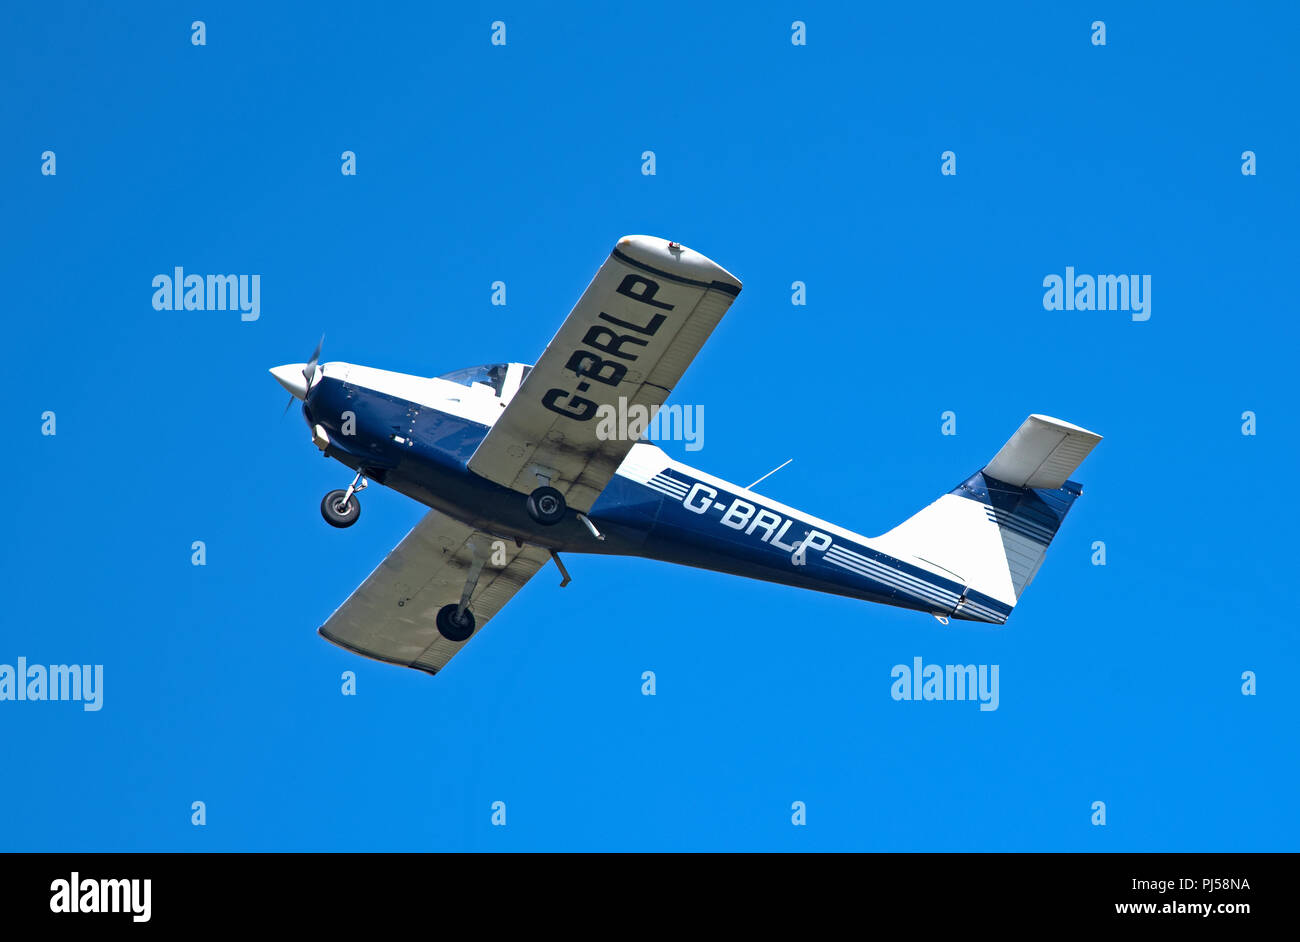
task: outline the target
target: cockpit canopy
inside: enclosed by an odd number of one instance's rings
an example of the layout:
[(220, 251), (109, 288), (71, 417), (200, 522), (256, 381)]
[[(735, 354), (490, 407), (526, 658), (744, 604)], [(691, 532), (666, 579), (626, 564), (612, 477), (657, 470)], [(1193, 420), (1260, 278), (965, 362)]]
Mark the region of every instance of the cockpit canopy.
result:
[[(497, 397), (501, 398), (511, 363), (498, 363), (471, 367), (444, 374), (436, 378), (470, 387), (476, 384), (482, 384), (491, 388)], [(521, 380), (526, 377), (533, 367), (524, 364)]]

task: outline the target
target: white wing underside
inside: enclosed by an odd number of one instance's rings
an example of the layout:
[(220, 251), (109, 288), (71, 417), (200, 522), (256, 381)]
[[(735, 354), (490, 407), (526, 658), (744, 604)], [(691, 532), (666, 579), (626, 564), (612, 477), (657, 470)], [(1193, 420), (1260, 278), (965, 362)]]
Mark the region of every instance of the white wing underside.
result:
[[(470, 471), (526, 495), (539, 486), (539, 473), (564, 494), (568, 505), (584, 513), (590, 509), (636, 441), (631, 437), (610, 437), (599, 432), (598, 411), (603, 405), (633, 416), (632, 406), (644, 406), (649, 417), (665, 401), (740, 291), (741, 282), (717, 264), (686, 247), (648, 236), (627, 236), (619, 241), (517, 392), (469, 461)], [(613, 383), (574, 369), (575, 358), (589, 371), (619, 378)]]
[[(465, 525), (437, 511), (430, 511), (318, 630), (324, 638), (348, 650), (375, 659), (436, 674), (469, 641), (451, 641), (438, 631), (435, 620), (439, 608), (459, 601), (477, 550), (487, 558), (469, 605), (476, 622), (475, 635), (549, 559), (548, 551), (529, 545), (521, 547)], [(492, 565), (493, 554), (506, 562), (503, 566)]]

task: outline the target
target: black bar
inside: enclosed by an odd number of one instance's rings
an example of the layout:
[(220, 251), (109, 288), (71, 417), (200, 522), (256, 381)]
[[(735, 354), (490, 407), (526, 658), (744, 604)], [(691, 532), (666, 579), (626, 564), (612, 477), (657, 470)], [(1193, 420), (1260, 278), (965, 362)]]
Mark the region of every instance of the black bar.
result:
[[(1284, 899), (1297, 864), (1294, 855), (1202, 854), (1048, 854), (684, 855), (156, 854), (11, 854), (0, 858), (0, 908), (6, 927), (42, 923), (42, 928), (118, 926), (215, 929), (283, 922), (305, 929), (374, 928), (414, 918), (434, 931), (445, 914), (467, 930), (488, 932), (501, 921), (562, 913), (566, 927), (613, 916), (650, 929), (688, 924), (702, 908), (737, 927), (803, 919), (822, 925), (839, 913), (859, 928), (911, 927), (923, 932), (947, 926), (975, 931), (996, 927), (1167, 927), (1177, 933), (1198, 925), (1229, 932), (1287, 918), (1293, 902)], [(106, 898), (119, 893), (119, 913), (53, 912), (69, 901), (75, 871), (81, 891), (79, 903), (98, 904), (102, 883), (87, 891), (88, 880), (149, 880), (147, 922), (142, 881), (128, 894), (121, 883), (110, 885)]]

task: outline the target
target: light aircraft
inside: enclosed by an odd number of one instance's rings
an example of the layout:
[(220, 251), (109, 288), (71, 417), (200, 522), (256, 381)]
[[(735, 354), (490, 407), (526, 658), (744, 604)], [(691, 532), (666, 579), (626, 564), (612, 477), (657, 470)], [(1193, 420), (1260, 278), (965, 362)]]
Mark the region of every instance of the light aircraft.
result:
[(554, 559), (565, 586), (570, 579), (559, 553), (631, 555), (765, 580), (916, 610), (938, 617), (1003, 624), (1037, 571), (1047, 548), (1082, 488), (1067, 479), (1101, 438), (1084, 428), (1046, 416), (1030, 415), (987, 465), (883, 536), (865, 537), (673, 460), (640, 434), (602, 435), (607, 408), (660, 407), (742, 289), (740, 281), (713, 261), (677, 243), (644, 235), (620, 239), (535, 365), (504, 363), (475, 367), (432, 378), (319, 359), (320, 345), (307, 363), (274, 367), (273, 377), (299, 401), (315, 446), (356, 473), (350, 485), (324, 495), (321, 514), (333, 527), (351, 527), (360, 515), (359, 491), (376, 481), (432, 508), (324, 624), (318, 633), (342, 648), (379, 660), (436, 674), (547, 562)]

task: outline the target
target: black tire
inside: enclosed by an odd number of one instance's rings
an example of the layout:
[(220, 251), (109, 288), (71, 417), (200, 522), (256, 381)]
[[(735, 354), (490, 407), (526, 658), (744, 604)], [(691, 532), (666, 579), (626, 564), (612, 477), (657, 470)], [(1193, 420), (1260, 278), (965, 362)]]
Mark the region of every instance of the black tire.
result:
[(548, 486), (538, 488), (531, 493), (527, 499), (526, 505), (529, 515), (540, 524), (548, 526), (556, 524), (563, 519), (567, 511), (566, 503), (563, 495), (555, 488)]
[(473, 635), (476, 625), (472, 612), (467, 607), (458, 620), (457, 615), (457, 604), (447, 604), (438, 611), (435, 621), (438, 631), (447, 639), (454, 642), (463, 642)]
[(341, 510), (341, 503), (347, 492), (341, 488), (327, 492), (321, 503), (321, 513), (326, 522), (335, 528), (347, 528), (356, 523), (360, 514), (360, 501), (354, 492), (346, 507)]

